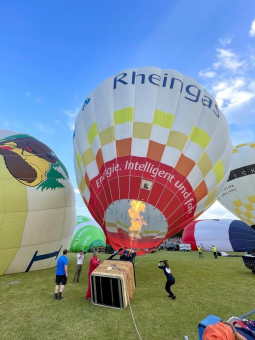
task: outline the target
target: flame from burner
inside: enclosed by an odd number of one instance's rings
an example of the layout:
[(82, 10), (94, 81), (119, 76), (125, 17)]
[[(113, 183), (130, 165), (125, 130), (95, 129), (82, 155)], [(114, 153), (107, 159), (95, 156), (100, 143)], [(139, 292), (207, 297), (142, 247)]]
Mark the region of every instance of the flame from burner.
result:
[(145, 212), (146, 204), (140, 201), (138, 201), (132, 200), (130, 203), (130, 208), (128, 211), (131, 221), (131, 225), (129, 229), (130, 233), (130, 236), (131, 240), (134, 240), (134, 236), (135, 238), (139, 238), (141, 230), (143, 225), (147, 225), (147, 223), (143, 220), (143, 216), (140, 215), (141, 212)]

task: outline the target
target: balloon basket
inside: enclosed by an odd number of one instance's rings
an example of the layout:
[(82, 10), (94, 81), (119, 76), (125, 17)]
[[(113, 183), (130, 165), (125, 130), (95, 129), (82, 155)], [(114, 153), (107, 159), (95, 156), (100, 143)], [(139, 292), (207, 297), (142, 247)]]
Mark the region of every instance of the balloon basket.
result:
[(106, 260), (101, 264), (92, 272), (91, 277), (92, 303), (95, 305), (113, 308), (118, 309), (124, 309), (128, 306), (129, 302), (133, 295), (135, 290), (134, 272), (132, 263), (123, 261)]
[(245, 265), (249, 270), (250, 268), (255, 275), (255, 257), (247, 256), (243, 256), (242, 259), (243, 257), (243, 261)]

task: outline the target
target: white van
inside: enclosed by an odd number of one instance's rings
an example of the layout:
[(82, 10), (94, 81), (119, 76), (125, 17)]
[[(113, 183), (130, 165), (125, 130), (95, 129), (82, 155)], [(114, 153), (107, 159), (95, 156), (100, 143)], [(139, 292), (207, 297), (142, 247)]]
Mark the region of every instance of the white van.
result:
[(179, 250), (182, 251), (191, 251), (191, 245), (189, 244), (179, 244)]

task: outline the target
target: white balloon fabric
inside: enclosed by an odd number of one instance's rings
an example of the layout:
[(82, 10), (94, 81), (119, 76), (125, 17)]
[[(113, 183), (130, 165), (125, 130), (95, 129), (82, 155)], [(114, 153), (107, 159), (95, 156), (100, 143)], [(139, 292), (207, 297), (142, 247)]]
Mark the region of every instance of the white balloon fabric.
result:
[(255, 227), (255, 142), (248, 142), (235, 146), (233, 149), (233, 154), (230, 174), (226, 185), (219, 196), (218, 200), (222, 205), (247, 224)]
[(11, 131), (0, 130), (0, 259), (0, 275), (38, 270), (55, 266), (58, 256), (62, 254), (63, 249), (68, 248), (75, 226), (76, 218), (75, 195), (66, 168), (50, 148), (32, 136)]
[(213, 244), (219, 252), (227, 252), (232, 251), (239, 252), (250, 251), (255, 249), (255, 231), (242, 221), (239, 220), (224, 219), (220, 220), (199, 220), (193, 222), (185, 228), (182, 237), (182, 242), (191, 244), (192, 250), (197, 250), (198, 245), (205, 251), (212, 251)]
[(129, 69), (105, 80), (86, 98), (76, 120), (74, 138), (74, 162), (77, 181), (81, 195), (91, 214), (103, 228), (114, 249), (133, 247), (140, 254), (157, 246), (166, 238), (176, 233), (196, 218), (215, 201), (225, 184), (229, 173), (232, 146), (227, 121), (219, 109), (215, 100), (197, 81), (174, 70), (145, 67), (138, 69)]

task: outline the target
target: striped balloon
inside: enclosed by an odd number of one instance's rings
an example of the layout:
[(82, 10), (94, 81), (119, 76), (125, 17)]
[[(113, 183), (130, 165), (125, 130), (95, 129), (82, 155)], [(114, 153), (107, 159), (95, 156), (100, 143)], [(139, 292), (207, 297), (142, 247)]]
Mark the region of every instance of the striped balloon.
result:
[(174, 70), (147, 67), (138, 69), (129, 69), (105, 80), (85, 100), (76, 120), (74, 138), (74, 162), (77, 181), (82, 198), (95, 220), (103, 227), (112, 246), (117, 250), (120, 246), (135, 248), (141, 254), (159, 245), (163, 240), (179, 231), (196, 218), (215, 201), (225, 184), (229, 173), (232, 145), (227, 122), (214, 99), (197, 81)]
[(247, 224), (255, 228), (255, 142), (249, 142), (238, 145), (233, 148), (233, 154), (231, 166), (231, 171), (227, 183), (219, 197), (219, 201), (222, 205)]
[(255, 231), (242, 221), (238, 220), (223, 219), (221, 220), (199, 220), (193, 222), (185, 228), (182, 237), (182, 242), (191, 244), (192, 250), (196, 250), (199, 245), (203, 250), (208, 251), (212, 251), (212, 246), (214, 245), (218, 251), (232, 251), (239, 252), (250, 251), (255, 249)]

